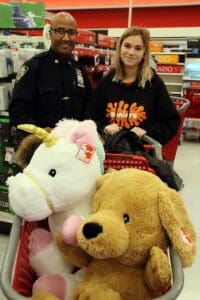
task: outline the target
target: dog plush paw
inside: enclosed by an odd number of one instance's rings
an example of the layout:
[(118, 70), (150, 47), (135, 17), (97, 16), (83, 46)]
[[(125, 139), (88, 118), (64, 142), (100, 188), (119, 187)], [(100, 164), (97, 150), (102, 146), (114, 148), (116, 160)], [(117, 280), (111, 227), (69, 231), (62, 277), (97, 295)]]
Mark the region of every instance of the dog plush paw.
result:
[(150, 252), (150, 257), (146, 267), (145, 273), (145, 277), (147, 284), (151, 289), (152, 290), (156, 291), (161, 290), (165, 291), (169, 286), (171, 278), (171, 271), (168, 258), (166, 254), (159, 247), (153, 246)]

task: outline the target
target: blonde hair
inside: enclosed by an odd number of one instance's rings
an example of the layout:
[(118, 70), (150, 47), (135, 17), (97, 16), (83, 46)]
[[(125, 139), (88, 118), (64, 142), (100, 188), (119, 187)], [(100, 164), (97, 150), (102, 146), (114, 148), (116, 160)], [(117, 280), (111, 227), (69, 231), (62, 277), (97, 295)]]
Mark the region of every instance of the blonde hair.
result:
[(132, 36), (140, 35), (143, 41), (145, 50), (145, 54), (144, 57), (139, 66), (138, 71), (137, 77), (139, 81), (139, 86), (144, 88), (147, 81), (151, 81), (151, 80), (153, 76), (153, 72), (150, 65), (150, 51), (149, 47), (150, 35), (149, 31), (145, 28), (139, 27), (131, 27), (127, 29), (126, 29), (119, 39), (113, 61), (113, 65), (116, 71), (114, 78), (113, 76), (113, 81), (117, 82), (121, 80), (123, 81), (125, 76), (124, 64), (123, 63), (120, 58), (121, 46), (123, 42), (127, 37)]

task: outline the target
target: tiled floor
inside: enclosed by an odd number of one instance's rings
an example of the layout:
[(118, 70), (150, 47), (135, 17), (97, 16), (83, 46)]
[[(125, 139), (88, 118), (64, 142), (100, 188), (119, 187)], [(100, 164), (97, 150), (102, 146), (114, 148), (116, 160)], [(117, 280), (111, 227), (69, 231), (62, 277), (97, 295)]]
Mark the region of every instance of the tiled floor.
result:
[[(178, 148), (177, 156), (175, 162), (175, 169), (178, 173), (183, 179), (185, 186), (180, 192), (180, 193), (183, 198), (196, 231), (197, 235), (197, 254), (196, 259), (192, 267), (184, 271), (185, 276), (185, 280), (183, 290), (177, 300), (200, 300), (200, 286), (199, 282), (200, 272), (200, 239), (200, 190), (199, 186), (200, 182), (200, 141), (183, 141), (181, 145)], [(8, 238), (7, 236), (0, 234), (0, 266), (1, 266)], [(7, 299), (3, 296), (0, 290), (0, 300), (4, 300)]]

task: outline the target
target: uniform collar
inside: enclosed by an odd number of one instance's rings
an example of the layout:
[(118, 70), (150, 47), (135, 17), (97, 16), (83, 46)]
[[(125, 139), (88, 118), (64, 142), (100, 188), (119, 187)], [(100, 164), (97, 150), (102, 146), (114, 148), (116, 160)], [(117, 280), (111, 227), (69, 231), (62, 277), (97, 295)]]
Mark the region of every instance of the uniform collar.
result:
[(66, 58), (64, 59), (60, 57), (59, 56), (59, 55), (55, 53), (55, 52), (51, 47), (49, 51), (50, 58), (52, 61), (53, 62), (57, 64), (71, 63), (72, 59), (72, 58), (74, 56), (70, 55)]

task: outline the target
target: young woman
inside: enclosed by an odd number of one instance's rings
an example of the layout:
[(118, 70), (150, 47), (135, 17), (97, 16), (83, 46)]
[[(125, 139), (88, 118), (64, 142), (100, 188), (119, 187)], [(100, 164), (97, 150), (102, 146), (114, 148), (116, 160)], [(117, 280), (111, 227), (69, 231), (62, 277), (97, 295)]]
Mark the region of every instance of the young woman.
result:
[(100, 133), (105, 132), (109, 134), (113, 134), (123, 129), (130, 130), (134, 132), (141, 138), (145, 133), (163, 144), (167, 143), (177, 132), (180, 121), (179, 115), (172, 101), (162, 80), (150, 66), (150, 56), (149, 47), (150, 35), (148, 29), (137, 27), (127, 28), (119, 40), (116, 52), (114, 58), (114, 67), (107, 76), (102, 79), (97, 86), (95, 92), (93, 118), (96, 122)]

